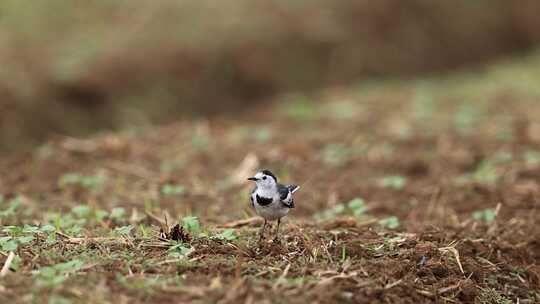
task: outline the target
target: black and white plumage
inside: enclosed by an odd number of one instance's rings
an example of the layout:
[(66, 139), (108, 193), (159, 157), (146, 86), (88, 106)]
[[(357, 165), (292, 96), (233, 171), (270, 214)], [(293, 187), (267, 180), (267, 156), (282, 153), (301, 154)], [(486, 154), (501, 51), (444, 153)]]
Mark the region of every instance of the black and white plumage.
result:
[(264, 218), (264, 224), (261, 230), (261, 240), (264, 236), (264, 231), (268, 220), (277, 220), (278, 224), (276, 230), (276, 239), (278, 238), (279, 228), (281, 218), (287, 215), (291, 209), (295, 207), (294, 202), (293, 195), (300, 187), (297, 185), (283, 185), (279, 183), (275, 175), (268, 170), (262, 170), (247, 180), (256, 181), (256, 187), (252, 190), (250, 198), (252, 205), (255, 209), (256, 213)]

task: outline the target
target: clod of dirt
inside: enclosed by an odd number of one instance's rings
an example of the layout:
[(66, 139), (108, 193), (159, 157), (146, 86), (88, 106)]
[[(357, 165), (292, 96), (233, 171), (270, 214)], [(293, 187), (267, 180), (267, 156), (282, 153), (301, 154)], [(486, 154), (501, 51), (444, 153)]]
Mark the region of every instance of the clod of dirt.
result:
[(181, 242), (188, 243), (192, 240), (188, 232), (184, 230), (184, 227), (178, 224), (173, 227), (173, 228), (169, 233), (163, 232), (162, 228), (161, 230), (161, 234), (165, 236), (166, 239), (171, 240), (179, 241)]

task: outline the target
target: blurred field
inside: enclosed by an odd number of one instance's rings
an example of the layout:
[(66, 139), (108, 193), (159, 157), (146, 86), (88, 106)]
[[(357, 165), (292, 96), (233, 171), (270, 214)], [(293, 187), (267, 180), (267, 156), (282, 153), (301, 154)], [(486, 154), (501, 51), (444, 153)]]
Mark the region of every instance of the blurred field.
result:
[[(29, 2), (3, 0), (0, 9), (0, 303), (384, 303), (540, 303), (540, 233), (539, 224), (540, 174), (540, 3), (532, 0), (380, 1), (168, 1), (65, 1)], [(263, 167), (273, 170), (282, 181), (301, 184), (294, 209), (284, 222), (282, 242), (257, 242), (260, 223), (249, 203), (247, 177)]]
[(309, 93), (314, 89), (377, 77), (406, 77), (484, 63), (501, 56), (530, 49), (540, 39), (539, 4), (533, 0), (516, 1), (492, 0), (429, 1), (425, 0), (343, 1), (193, 1), (76, 1), (54, 0), (41, 3), (4, 0), (0, 5), (0, 151), (18, 151), (58, 135), (87, 135), (103, 129), (125, 129), (172, 121), (182, 117), (222, 112), (237, 113), (280, 94), (292, 91)]
[[(30, 152), (0, 159), (0, 192), (4, 196), (0, 203), (0, 265), (13, 258), (0, 279), (0, 303), (168, 303), (172, 302), (219, 303), (420, 303), (534, 303), (540, 302), (540, 239), (538, 206), (540, 175), (540, 92), (538, 87), (540, 55), (533, 53), (476, 69), (409, 79), (375, 80), (317, 90), (315, 94), (283, 94), (244, 112), (196, 120), (187, 120), (140, 132), (128, 131), (104, 134), (87, 139), (57, 138)], [(282, 243), (257, 242), (258, 223), (248, 201), (249, 186), (243, 179), (259, 168), (271, 168), (285, 182), (297, 182), (303, 186), (296, 199), (297, 206), (283, 225)], [(178, 222), (183, 231), (162, 235)]]

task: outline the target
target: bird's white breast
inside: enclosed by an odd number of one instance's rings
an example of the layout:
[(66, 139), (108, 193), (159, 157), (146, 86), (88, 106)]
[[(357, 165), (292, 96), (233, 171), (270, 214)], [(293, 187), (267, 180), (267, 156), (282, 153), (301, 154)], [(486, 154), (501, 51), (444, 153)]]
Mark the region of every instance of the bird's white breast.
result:
[(280, 200), (278, 199), (279, 200), (275, 200), (270, 204), (266, 206), (262, 206), (258, 204), (255, 204), (255, 209), (258, 215), (259, 215), (267, 220), (276, 220), (283, 217), (288, 214), (288, 213), (290, 209), (283, 206)]
[[(291, 208), (284, 207), (280, 199), (279, 194), (276, 189), (269, 189), (259, 188), (253, 194), (253, 198), (255, 202), (255, 207), (256, 213), (267, 220), (276, 220), (283, 217), (288, 214)], [(256, 201), (256, 195), (267, 198), (272, 198), (273, 202), (268, 205), (264, 206), (259, 205)]]

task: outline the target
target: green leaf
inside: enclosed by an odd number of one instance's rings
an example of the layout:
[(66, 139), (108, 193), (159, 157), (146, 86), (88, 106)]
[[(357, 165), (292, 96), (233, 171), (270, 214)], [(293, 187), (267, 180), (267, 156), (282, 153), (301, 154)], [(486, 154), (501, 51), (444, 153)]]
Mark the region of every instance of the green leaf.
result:
[(356, 198), (352, 200), (347, 204), (348, 208), (352, 210), (354, 216), (357, 217), (361, 217), (365, 216), (367, 211), (367, 207), (364, 200), (360, 198)]
[(125, 209), (120, 207), (116, 207), (111, 210), (110, 217), (112, 219), (120, 219), (124, 217), (126, 213)]
[(55, 244), (57, 239), (56, 240), (56, 235), (53, 233), (52, 233), (48, 235), (46, 240), (45, 241), (46, 244), (49, 245)]
[(328, 144), (323, 148), (322, 153), (322, 159), (325, 164), (332, 166), (340, 166), (347, 162), (351, 155), (351, 150), (342, 144)]
[(62, 187), (63, 187), (70, 184), (76, 184), (81, 182), (82, 176), (78, 174), (73, 173), (69, 173), (62, 176), (61, 176), (58, 182), (59, 186)]
[(0, 237), (0, 246), (1, 246), (11, 240), (13, 238), (10, 236), (3, 236), (5, 237)]
[(265, 142), (269, 141), (272, 137), (272, 131), (270, 128), (266, 127), (260, 127), (255, 129), (253, 135), (255, 139), (259, 142)]
[(498, 180), (499, 176), (497, 168), (492, 162), (484, 160), (480, 163), (478, 167), (473, 174), (473, 178), (477, 181), (479, 182), (490, 183), (496, 182)]
[(305, 97), (301, 96), (296, 96), (296, 100), (289, 102), (285, 109), (287, 115), (291, 118), (296, 120), (303, 121), (311, 120), (317, 117), (318, 113), (314, 103), (309, 101)]
[(531, 165), (539, 165), (540, 163), (540, 152), (533, 150), (528, 150), (524, 152), (524, 157), (526, 164)]
[(107, 217), (108, 213), (107, 211), (103, 210), (96, 210), (94, 213), (94, 218), (96, 222), (100, 222), (104, 220), (103, 219)]
[(13, 235), (17, 235), (22, 233), (23, 229), (22, 227), (16, 226), (5, 226), (2, 230), (2, 231)]
[(473, 216), (474, 219), (484, 221), (488, 223), (489, 223), (495, 220), (496, 216), (495, 210), (491, 208), (489, 208), (487, 209), (481, 210), (473, 212), (472, 216)]
[(56, 230), (56, 228), (52, 225), (48, 224), (46, 225), (45, 225), (41, 227), (40, 226), (40, 231), (43, 232), (48, 233), (57, 231)]
[[(15, 215), (16, 212), (19, 207), (22, 203), (22, 201), (20, 197), (18, 197), (14, 199), (9, 201), (8, 205), (9, 205), (7, 209), (3, 210), (0, 210), (0, 219), (5, 219)], [(3, 202), (3, 198), (2, 196), (2, 201), (0, 201), (1, 202)]]
[(402, 189), (406, 184), (407, 180), (406, 177), (405, 177), (397, 175), (393, 176), (389, 176), (382, 178), (380, 182), (382, 186), (382, 187), (395, 189), (398, 190)]
[(128, 225), (128, 226), (119, 227), (115, 228), (114, 233), (118, 235), (129, 235), (130, 233), (134, 227), (132, 225)]
[(32, 242), (34, 240), (34, 236), (22, 236), (24, 237), (19, 237), (16, 239), (19, 244), (24, 244), (22, 245)]
[(353, 210), (360, 209), (362, 209), (366, 207), (365, 205), (365, 201), (361, 198), (355, 198), (348, 203), (348, 207)]
[(101, 189), (106, 181), (106, 177), (101, 175), (91, 176), (85, 176), (80, 174), (74, 173), (69, 173), (64, 175), (59, 179), (58, 184), (61, 188), (71, 185), (79, 185), (85, 188), (89, 189), (93, 191), (97, 191)]
[(10, 266), (10, 268), (15, 269), (13, 270), (17, 271), (22, 261), (22, 260), (19, 255), (15, 255), (13, 260)]
[(341, 214), (344, 213), (345, 209), (345, 205), (343, 204), (338, 204), (332, 209), (332, 213), (335, 215)]
[(201, 228), (200, 224), (197, 217), (191, 216), (187, 216), (189, 217), (185, 217), (182, 219), (183, 225), (188, 231), (196, 235), (200, 232)]
[(71, 211), (73, 214), (80, 218), (88, 218), (91, 213), (91, 211), (90, 207), (83, 205), (78, 205), (80, 206), (75, 206)]
[(37, 277), (37, 281), (39, 285), (46, 286), (58, 286), (68, 278), (68, 275), (74, 273), (83, 267), (84, 263), (79, 260), (73, 260), (68, 262), (64, 263), (57, 264), (53, 266), (43, 267), (41, 268)]
[(40, 227), (34, 226), (25, 225), (22, 230), (22, 233), (36, 233), (40, 232)]
[(379, 220), (380, 221), (378, 223), (382, 226), (386, 227), (390, 229), (394, 229), (400, 226), (399, 220), (396, 216), (392, 216), (390, 217)]
[(78, 260), (73, 260), (65, 263), (61, 263), (54, 266), (55, 269), (62, 274), (71, 273), (78, 271), (84, 264), (82, 261)]
[(233, 229), (227, 229), (214, 236), (217, 239), (225, 241), (231, 241), (236, 239), (237, 238), (235, 234)]
[(12, 251), (16, 251), (18, 247), (18, 244), (16, 240), (10, 240), (2, 244), (2, 251), (6, 251), (7, 252)]
[(192, 248), (188, 247), (186, 247), (186, 245), (182, 243), (179, 243), (175, 245), (170, 247), (168, 251), (168, 255), (173, 258), (183, 258), (188, 256), (193, 250)]
[(166, 195), (167, 196), (180, 195), (184, 193), (185, 191), (185, 187), (177, 185), (167, 184), (168, 185), (164, 185), (161, 189), (162, 194)]

